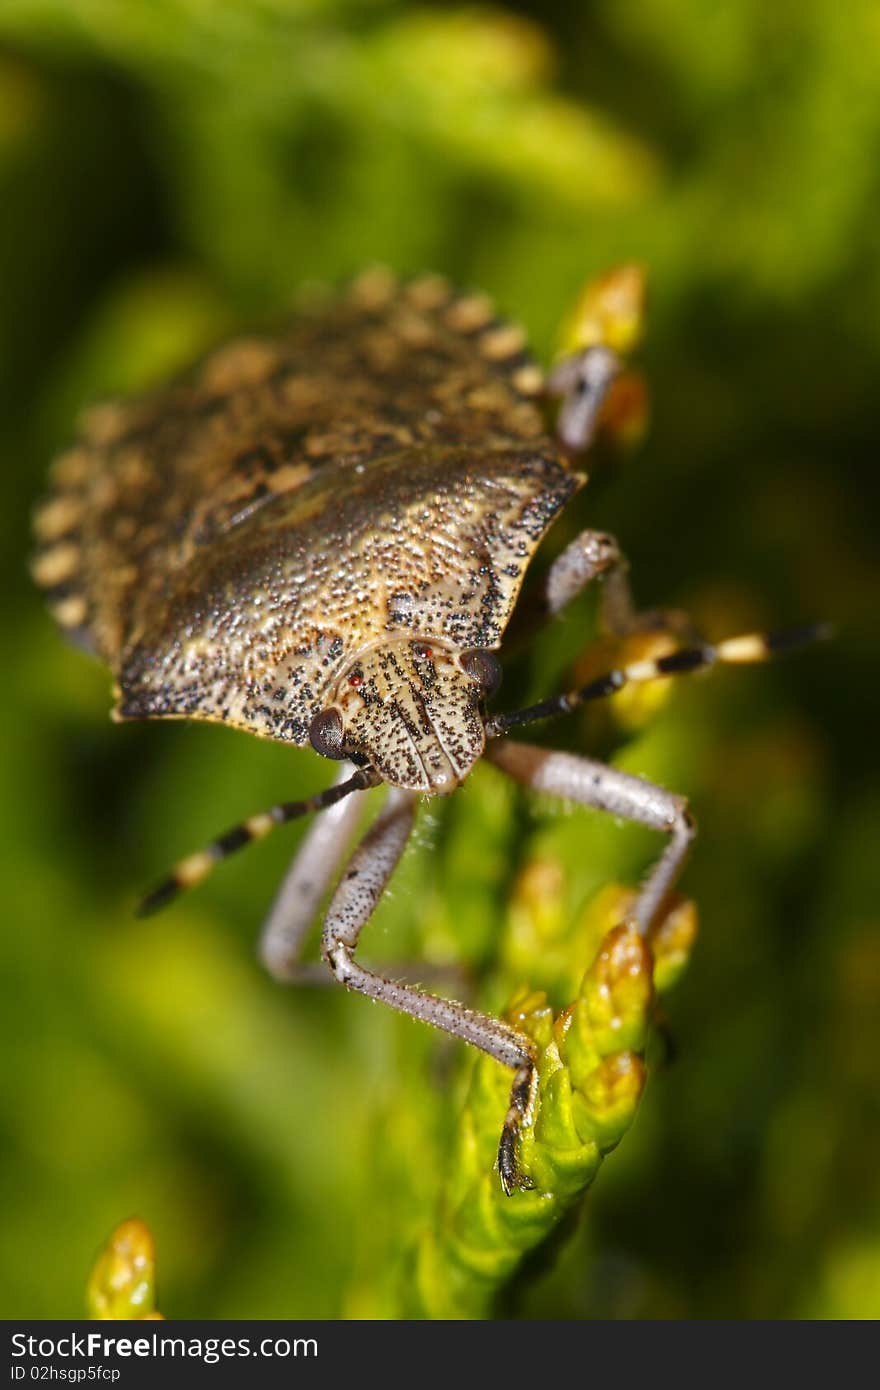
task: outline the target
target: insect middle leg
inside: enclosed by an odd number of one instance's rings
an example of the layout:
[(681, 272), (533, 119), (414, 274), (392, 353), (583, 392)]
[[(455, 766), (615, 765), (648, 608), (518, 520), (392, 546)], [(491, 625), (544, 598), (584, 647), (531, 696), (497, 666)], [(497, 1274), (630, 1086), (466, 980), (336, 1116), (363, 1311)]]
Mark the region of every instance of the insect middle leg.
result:
[(606, 533), (588, 529), (578, 535), (555, 559), (545, 577), (540, 601), (540, 616), (551, 618), (558, 614), (593, 581), (601, 580), (600, 623), (606, 632), (619, 637), (646, 631), (667, 631), (691, 641), (696, 635), (692, 624), (686, 614), (678, 610), (654, 610), (639, 612), (636, 607), (629, 580), (629, 564), (614, 537)]
[(540, 629), (544, 622), (557, 616), (591, 583), (600, 581), (599, 621), (601, 630), (616, 637), (625, 637), (638, 632), (667, 632), (690, 643), (700, 638), (691, 621), (681, 610), (651, 610), (640, 612), (636, 607), (629, 579), (629, 565), (615, 538), (607, 533), (586, 528), (556, 557), (537, 592), (533, 592), (519, 603), (508, 632), (505, 647), (520, 646)]
[(532, 1184), (519, 1170), (516, 1161), (516, 1139), (521, 1126), (529, 1120), (534, 1103), (537, 1074), (532, 1040), (501, 1020), (431, 994), (419, 988), (390, 979), (361, 965), (354, 957), (360, 933), (374, 911), (411, 835), (416, 809), (416, 794), (392, 790), (380, 815), (360, 842), (331, 899), (322, 931), (322, 954), (337, 980), (346, 987), (440, 1029), (484, 1051), (515, 1073), (498, 1152), (498, 1169), (506, 1192)]
[(507, 740), (487, 745), (487, 755), (493, 763), (518, 781), (535, 790), (570, 800), (646, 826), (669, 835), (669, 843), (643, 883), (633, 909), (633, 919), (640, 933), (646, 935), (659, 916), (681, 872), (696, 830), (686, 799), (640, 778), (584, 757)]

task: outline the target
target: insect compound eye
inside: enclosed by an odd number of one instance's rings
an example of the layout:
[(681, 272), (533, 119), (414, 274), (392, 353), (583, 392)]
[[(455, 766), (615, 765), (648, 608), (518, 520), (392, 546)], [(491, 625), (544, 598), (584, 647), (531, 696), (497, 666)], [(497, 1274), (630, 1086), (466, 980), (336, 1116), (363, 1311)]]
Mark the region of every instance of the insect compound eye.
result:
[(462, 653), (459, 659), (461, 666), (465, 673), (479, 685), (485, 698), (489, 698), (499, 690), (502, 679), (502, 668), (496, 656), (491, 651), (483, 649), (472, 649)]
[(344, 727), (342, 717), (337, 709), (329, 708), (318, 713), (313, 719), (309, 728), (309, 740), (316, 752), (327, 758), (338, 759), (346, 757), (342, 746)]

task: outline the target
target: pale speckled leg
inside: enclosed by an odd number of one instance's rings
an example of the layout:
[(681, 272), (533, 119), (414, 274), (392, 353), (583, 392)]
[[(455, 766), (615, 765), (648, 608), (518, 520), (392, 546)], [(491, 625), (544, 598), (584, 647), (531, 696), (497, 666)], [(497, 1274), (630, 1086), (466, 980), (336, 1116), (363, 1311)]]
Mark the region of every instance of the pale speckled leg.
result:
[(555, 616), (592, 582), (600, 576), (607, 576), (620, 567), (622, 558), (616, 539), (604, 533), (588, 529), (579, 534), (555, 559), (545, 577), (543, 595), (544, 612), (549, 617)]
[[(601, 620), (605, 630), (622, 637), (633, 631), (667, 627), (678, 633), (682, 615), (636, 614), (627, 575), (628, 565), (613, 536), (587, 529), (572, 541), (551, 565), (539, 598), (523, 605), (515, 623), (514, 638), (522, 638), (542, 619), (555, 616), (593, 580), (602, 577)], [(546, 394), (560, 399), (555, 432), (562, 448), (575, 456), (583, 454), (592, 444), (607, 392), (620, 371), (620, 362), (615, 353), (602, 345), (595, 345), (560, 361), (546, 379)]]
[(538, 592), (528, 595), (519, 604), (509, 631), (506, 646), (522, 643), (539, 629), (545, 621), (558, 615), (589, 585), (597, 580), (601, 581), (599, 618), (601, 630), (618, 637), (648, 631), (668, 631), (689, 641), (696, 636), (693, 626), (686, 615), (676, 610), (653, 610), (642, 613), (637, 611), (629, 582), (629, 565), (614, 537), (605, 533), (586, 528), (553, 561)]
[(519, 602), (505, 640), (506, 649), (520, 644), (534, 635), (547, 620), (555, 617), (590, 584), (600, 578), (603, 582), (600, 603), (602, 626), (612, 631), (618, 631), (618, 622), (628, 620), (632, 605), (625, 607), (628, 596), (626, 565), (616, 540), (610, 534), (588, 529), (582, 532), (556, 557), (546, 574), (540, 588), (530, 592)]
[[(278, 892), (262, 929), (259, 946), (259, 957), (273, 978), (286, 983), (330, 983), (323, 966), (300, 966), (299, 959), (303, 945), (317, 913), (321, 900), (344, 856), (363, 811), (363, 793), (355, 793), (318, 813), (303, 840)], [(348, 762), (341, 765), (336, 782), (346, 781), (354, 769)]]
[(476, 1047), (516, 1071), (499, 1147), (498, 1166), (505, 1191), (531, 1185), (519, 1172), (516, 1163), (516, 1138), (522, 1124), (528, 1121), (533, 1106), (536, 1078), (533, 1048), (530, 1039), (500, 1020), (386, 977), (359, 964), (353, 957), (360, 934), (373, 912), (405, 848), (413, 826), (416, 804), (416, 795), (392, 789), (384, 809), (357, 848), (331, 899), (322, 934), (322, 954), (340, 984), (440, 1029)]
[(614, 536), (588, 529), (578, 535), (553, 562), (544, 580), (543, 605), (545, 617), (555, 617), (594, 580), (601, 578), (600, 619), (603, 629), (621, 636), (631, 630), (637, 621), (628, 578), (628, 565)]
[(601, 345), (595, 345), (561, 360), (548, 375), (545, 388), (548, 395), (561, 398), (555, 426), (557, 439), (564, 450), (575, 456), (583, 454), (593, 442), (602, 406), (609, 388), (620, 371), (620, 361), (614, 352)]
[(695, 825), (685, 798), (662, 789), (645, 780), (584, 757), (506, 740), (487, 746), (487, 755), (493, 763), (518, 781), (539, 792), (548, 793), (641, 824), (670, 836), (669, 843), (643, 884), (633, 910), (634, 921), (641, 933), (646, 934), (656, 920), (679, 876), (695, 833)]
[[(543, 616), (554, 616), (590, 583), (600, 576), (604, 578), (602, 597), (602, 622), (609, 631), (622, 634), (630, 630), (636, 617), (627, 579), (628, 566), (614, 537), (592, 530), (584, 530), (554, 561), (546, 577), (542, 599)], [(585, 452), (593, 441), (601, 410), (611, 384), (620, 372), (620, 362), (615, 353), (599, 344), (563, 359), (549, 375), (546, 385), (547, 394), (561, 398), (555, 429), (561, 446), (576, 455)]]
[(689, 641), (695, 637), (693, 626), (685, 614), (677, 610), (655, 610), (639, 613), (636, 608), (629, 581), (629, 565), (614, 536), (588, 529), (578, 535), (553, 562), (544, 580), (542, 603), (543, 617), (554, 617), (594, 580), (601, 579), (600, 622), (605, 631), (619, 637), (646, 631), (668, 631)]

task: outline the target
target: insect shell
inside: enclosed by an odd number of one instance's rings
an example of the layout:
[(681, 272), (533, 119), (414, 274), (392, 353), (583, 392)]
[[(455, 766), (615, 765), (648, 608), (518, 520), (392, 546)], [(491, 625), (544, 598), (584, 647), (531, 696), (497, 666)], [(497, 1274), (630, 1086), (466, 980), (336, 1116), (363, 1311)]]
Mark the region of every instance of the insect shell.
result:
[(386, 784), (423, 793), (448, 793), (462, 782), (484, 750), (481, 702), (498, 677), (493, 661), (531, 558), (547, 527), (583, 480), (561, 457), (535, 402), (542, 375), (525, 353), (522, 330), (497, 320), (484, 295), (454, 296), (440, 276), (423, 277), (402, 287), (378, 270), (355, 281), (348, 294), (274, 337), (243, 338), (218, 349), (182, 382), (136, 402), (101, 406), (84, 415), (80, 441), (53, 465), (51, 495), (35, 517), (40, 549), (32, 568), (62, 629), (109, 664), (116, 681), (115, 720), (183, 717), (215, 721), (369, 767)]

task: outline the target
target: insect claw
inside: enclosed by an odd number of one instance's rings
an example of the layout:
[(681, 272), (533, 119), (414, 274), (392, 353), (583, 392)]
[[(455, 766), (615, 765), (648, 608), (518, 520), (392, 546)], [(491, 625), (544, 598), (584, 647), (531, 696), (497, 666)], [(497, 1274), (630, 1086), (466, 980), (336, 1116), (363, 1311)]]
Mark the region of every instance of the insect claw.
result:
[(518, 1131), (505, 1125), (500, 1138), (496, 1166), (499, 1173), (502, 1188), (506, 1196), (510, 1196), (516, 1191), (533, 1190), (536, 1185), (532, 1178), (522, 1170), (518, 1162), (516, 1151)]
[(533, 1112), (537, 1082), (537, 1072), (533, 1057), (528, 1057), (517, 1069), (511, 1090), (509, 1107), (506, 1115), (499, 1142), (496, 1164), (504, 1192), (508, 1197), (516, 1190), (529, 1190), (535, 1188), (535, 1183), (522, 1169), (518, 1159), (517, 1148), (524, 1124), (528, 1123)]

